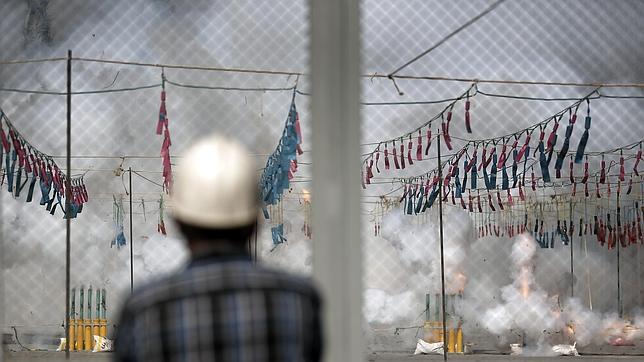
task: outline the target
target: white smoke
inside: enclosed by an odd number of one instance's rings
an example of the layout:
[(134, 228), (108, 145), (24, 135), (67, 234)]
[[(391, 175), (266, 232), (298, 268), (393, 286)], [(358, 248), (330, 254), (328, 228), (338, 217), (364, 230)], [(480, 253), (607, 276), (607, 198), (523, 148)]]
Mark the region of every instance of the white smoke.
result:
[[(469, 318), (476, 318), (481, 325), (490, 332), (497, 335), (505, 335), (518, 330), (528, 344), (528, 348), (524, 348), (524, 353), (532, 355), (547, 355), (552, 353), (550, 346), (559, 343), (576, 343), (581, 347), (594, 343), (631, 343), (642, 336), (643, 324), (641, 315), (637, 315), (631, 320), (618, 318), (616, 313), (603, 314), (591, 310), (584, 306), (578, 298), (568, 298), (564, 300), (560, 295), (550, 294), (539, 285), (535, 278), (535, 268), (537, 268), (537, 244), (529, 234), (521, 234), (516, 237), (510, 254), (512, 282), (501, 288), (501, 301), (494, 306), (487, 308), (481, 313), (468, 313)], [(475, 306), (480, 306), (471, 295), (464, 307), (471, 310)]]
[[(364, 313), (368, 323), (379, 325), (397, 323), (401, 325), (422, 321), (426, 292), (433, 296), (441, 291), (441, 275), (439, 229), (430, 221), (437, 212), (428, 211), (428, 217), (406, 215), (399, 208), (384, 216), (382, 223), (381, 236), (366, 238), (366, 261), (371, 265), (366, 269), (367, 274), (364, 298)], [(459, 220), (468, 220), (462, 210), (454, 209), (445, 209), (445, 221), (444, 243), (445, 290), (447, 294), (456, 294), (463, 290), (467, 281), (465, 274), (465, 268), (470, 230), (470, 223)], [(391, 282), (389, 286), (383, 285), (383, 279)]]

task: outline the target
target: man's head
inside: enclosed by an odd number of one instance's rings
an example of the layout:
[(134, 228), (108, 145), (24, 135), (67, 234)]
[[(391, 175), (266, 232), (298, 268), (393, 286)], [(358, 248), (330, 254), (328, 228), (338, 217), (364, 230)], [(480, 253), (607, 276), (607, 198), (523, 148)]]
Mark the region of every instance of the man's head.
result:
[(188, 150), (178, 168), (175, 180), (172, 197), (173, 205), (173, 214), (180, 228), (191, 244), (207, 242), (215, 243), (219, 240), (234, 241), (245, 241), (253, 231), (257, 217), (259, 204), (257, 181), (254, 164), (245, 148), (237, 143), (219, 136), (212, 136), (199, 141)]

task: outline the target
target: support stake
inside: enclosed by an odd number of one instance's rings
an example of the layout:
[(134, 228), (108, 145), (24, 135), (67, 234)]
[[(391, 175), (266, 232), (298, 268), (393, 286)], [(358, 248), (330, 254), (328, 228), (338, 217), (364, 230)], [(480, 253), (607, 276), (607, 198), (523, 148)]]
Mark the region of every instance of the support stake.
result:
[[(67, 172), (65, 180), (65, 205), (66, 233), (66, 278), (65, 307), (66, 314), (65, 327), (65, 333), (66, 341), (69, 341), (70, 307), (70, 263), (71, 241), (71, 218), (69, 214), (71, 207), (71, 134), (71, 86), (72, 64), (72, 51), (68, 49), (67, 64), (67, 87), (66, 104), (67, 108), (66, 141), (66, 166)], [(66, 343), (65, 352), (65, 358), (70, 359), (69, 348), (69, 343)]]
[[(443, 244), (444, 246), (443, 223), (443, 194), (442, 187), (443, 183), (441, 159), (441, 148), (440, 137), (437, 137), (438, 181), (439, 215), (439, 228), (440, 250), (441, 272), (441, 282), (442, 314), (443, 347), (443, 358), (445, 362), (447, 359), (447, 341), (448, 337), (446, 333), (446, 319), (445, 296), (445, 284), (444, 261), (444, 251)], [(441, 132), (437, 130), (437, 135)]]
[(130, 275), (131, 293), (133, 293), (133, 224), (132, 205), (133, 207), (132, 198), (133, 191), (132, 188), (132, 169), (130, 165), (129, 170), (129, 228), (130, 234), (129, 232), (130, 240)]

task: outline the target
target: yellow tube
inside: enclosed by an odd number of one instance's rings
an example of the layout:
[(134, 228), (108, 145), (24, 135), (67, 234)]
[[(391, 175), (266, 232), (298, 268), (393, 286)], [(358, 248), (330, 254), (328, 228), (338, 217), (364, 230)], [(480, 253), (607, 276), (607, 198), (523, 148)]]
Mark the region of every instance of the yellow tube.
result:
[(432, 322), (430, 321), (425, 321), (423, 328), (423, 338), (426, 342), (431, 343), (433, 342), (433, 329)]
[(83, 334), (84, 336), (84, 331), (83, 320), (81, 319), (76, 319), (76, 350), (83, 350), (84, 342), (83, 344), (84, 340)]
[(75, 323), (76, 323), (75, 319), (70, 319), (69, 326), (69, 341), (68, 346), (69, 344), (69, 350), (71, 351), (75, 350), (75, 332), (76, 334), (75, 327)]
[[(100, 335), (100, 318), (99, 320), (98, 318), (93, 320), (93, 326), (92, 335)], [(92, 340), (93, 342), (93, 338), (92, 336)]]
[(107, 320), (105, 319), (100, 319), (100, 336), (105, 337), (107, 336)]
[(92, 338), (91, 334), (92, 330), (91, 320), (89, 319), (85, 319), (84, 322), (85, 326), (84, 327), (84, 350), (89, 351), (93, 350), (92, 349)]
[(442, 334), (443, 336), (442, 329), (442, 322), (438, 321), (434, 321), (436, 322), (433, 322), (434, 327), (433, 332), (433, 338), (434, 342), (441, 342), (443, 341)]
[(455, 331), (453, 328), (449, 328), (448, 330), (447, 349), (448, 353), (454, 353), (455, 351)]
[(463, 335), (462, 328), (459, 327), (457, 330), (456, 335), (456, 352), (458, 353), (462, 353), (464, 352), (463, 345)]

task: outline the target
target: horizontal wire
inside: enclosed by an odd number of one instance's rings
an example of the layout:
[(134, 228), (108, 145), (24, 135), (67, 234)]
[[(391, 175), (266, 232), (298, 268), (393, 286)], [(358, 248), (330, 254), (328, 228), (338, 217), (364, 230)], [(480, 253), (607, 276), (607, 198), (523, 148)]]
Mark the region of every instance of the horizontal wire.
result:
[[(388, 79), (393, 78), (415, 80), (424, 80), (447, 81), (474, 83), (509, 84), (538, 85), (581, 86), (586, 87), (615, 87), (638, 88), (644, 88), (644, 83), (611, 83), (589, 82), (538, 81), (522, 80), (507, 80), (453, 77), (441, 76), (435, 76), (389, 75), (375, 72), (377, 73), (364, 74), (360, 77), (367, 78), (383, 78)], [(72, 60), (88, 62), (111, 64), (129, 65), (173, 69), (198, 70), (241, 73), (295, 76), (308, 76), (308, 74), (300, 71), (291, 71), (259, 69), (205, 66), (155, 63), (113, 60), (79, 57), (72, 57)]]
[(241, 68), (221, 67), (175, 64), (153, 63), (128, 61), (114, 60), (80, 57), (72, 57), (72, 60), (87, 62), (103, 63), (108, 64), (130, 65), (148, 67), (173, 69), (198, 70), (224, 72), (243, 73), (293, 76), (306, 75), (302, 72), (273, 70), (257, 69)]
[[(232, 91), (267, 92), (274, 92), (291, 91), (296, 87), (244, 87), (214, 86), (180, 83), (166, 79), (167, 83), (181, 88)], [(477, 93), (487, 97), (524, 100), (543, 101), (573, 101), (583, 99), (578, 97), (559, 97), (551, 98), (541, 97), (512, 95), (486, 92), (478, 90)], [(360, 102), (361, 105), (370, 106), (423, 105), (440, 104), (460, 100), (460, 98), (448, 98), (444, 99), (411, 101), (381, 102)], [(110, 89), (105, 89), (82, 91), (74, 91), (70, 93), (73, 95), (84, 95), (125, 92), (149, 89), (161, 87), (162, 83), (157, 83), (148, 85)], [(18, 93), (47, 95), (66, 96), (67, 92), (60, 91), (38, 90), (31, 90), (15, 88), (9, 88), (1, 87), (0, 91)], [(587, 99), (597, 99), (601, 98), (616, 99), (644, 99), (644, 96), (630, 95), (613, 95), (601, 94), (601, 96), (591, 97)], [(304, 96), (310, 96), (312, 94), (298, 90), (297, 93)]]
[[(161, 87), (161, 83), (153, 84), (134, 87), (129, 87), (110, 89), (105, 89), (85, 91), (74, 91), (70, 93), (73, 95), (89, 95), (93, 94), (114, 93), (141, 90)], [(13, 88), (0, 88), (0, 91), (31, 94), (55, 95), (58, 96), (66, 96), (68, 92), (61, 92), (42, 90), (29, 90)]]
[(53, 62), (66, 60), (69, 58), (63, 57), (57, 57), (55, 58), (31, 59), (13, 60), (0, 60), (0, 65), (25, 64), (32, 63), (34, 63)]
[(296, 86), (286, 87), (277, 87), (273, 88), (269, 87), (234, 87), (214, 86), (198, 85), (181, 83), (169, 80), (166, 77), (166, 83), (179, 87), (185, 88), (198, 89), (214, 90), (235, 91), (260, 91), (264, 92), (273, 91), (292, 91)]

